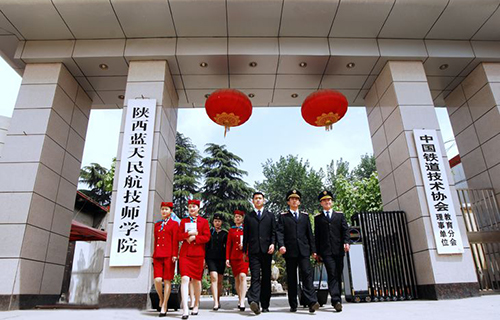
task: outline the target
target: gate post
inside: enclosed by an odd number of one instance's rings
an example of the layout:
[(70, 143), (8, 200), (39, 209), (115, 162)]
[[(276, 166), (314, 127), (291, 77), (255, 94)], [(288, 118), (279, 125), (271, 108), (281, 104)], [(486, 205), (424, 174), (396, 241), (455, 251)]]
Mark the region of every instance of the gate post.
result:
[[(456, 212), (465, 252), (461, 254), (449, 255), (441, 255), (437, 253), (436, 245), (420, 167), (413, 135), (413, 129), (436, 129), (442, 151), (444, 148), (437, 118), (422, 62), (418, 61), (389, 61), (376, 80), (365, 99), (371, 135), (379, 178), (384, 210), (389, 211), (402, 210), (406, 212), (419, 293), (419, 297), (433, 299), (458, 298), (478, 295), (478, 286), (471, 254), (461, 212)], [(455, 209), (459, 210), (458, 200), (453, 183), (450, 181), (450, 189)], [(446, 155), (442, 155), (446, 172), (451, 181), (451, 174)]]
[[(160, 60), (158, 61), (132, 61), (129, 68), (120, 136), (110, 215), (107, 228), (108, 232), (108, 237), (104, 263), (102, 288), (99, 303), (100, 307), (113, 307), (146, 309), (148, 296), (153, 279), (152, 271), (153, 233), (154, 221), (160, 219), (159, 210), (161, 201), (171, 201), (173, 193), (173, 176), (175, 157), (175, 141), (177, 121), (177, 110), (178, 100), (167, 61)], [(148, 202), (146, 221), (145, 247), (142, 266), (110, 267), (110, 250), (113, 234), (114, 213), (116, 209), (116, 199), (119, 179), (120, 165), (126, 163), (120, 159), (122, 147), (127, 144), (124, 140), (124, 126), (127, 115), (127, 104), (129, 99), (142, 98), (156, 99), (156, 109), (152, 156), (149, 185)]]

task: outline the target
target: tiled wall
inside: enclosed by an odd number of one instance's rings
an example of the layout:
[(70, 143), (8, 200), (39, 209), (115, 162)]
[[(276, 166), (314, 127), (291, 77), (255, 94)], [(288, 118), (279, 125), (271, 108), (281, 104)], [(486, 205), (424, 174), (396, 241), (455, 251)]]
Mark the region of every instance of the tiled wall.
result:
[(497, 196), (497, 201), (500, 202), (500, 63), (482, 63), (472, 72), (461, 83), (445, 100), (465, 173), (469, 188), (477, 189), (486, 188), (494, 188)]
[[(423, 65), (420, 61), (389, 61), (381, 72), (365, 99), (374, 152), (379, 178), (384, 210), (402, 210), (406, 212), (418, 284), (423, 285), (443, 283), (464, 283), (477, 281), (463, 222), (463, 217), (458, 210), (457, 215), (465, 248), (464, 255), (444, 256), (437, 254), (429, 212), (413, 136), (413, 129), (435, 129), (441, 137), (437, 118)], [(458, 201), (446, 155), (442, 157), (446, 166), (455, 207), (458, 208)], [(441, 149), (445, 150), (442, 139), (440, 139)], [(454, 270), (446, 273), (445, 270)]]
[(0, 162), (0, 243), (0, 268), (3, 272), (0, 276), (0, 295), (38, 294), (59, 296), (61, 287), (79, 174), (91, 104), (91, 100), (61, 62), (51, 64), (30, 64), (26, 67)]

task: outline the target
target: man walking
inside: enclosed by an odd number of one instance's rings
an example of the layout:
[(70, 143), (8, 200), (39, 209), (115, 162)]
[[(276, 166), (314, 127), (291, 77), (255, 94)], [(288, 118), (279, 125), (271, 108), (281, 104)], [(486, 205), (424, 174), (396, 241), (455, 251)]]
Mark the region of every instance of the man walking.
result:
[(287, 193), (286, 198), (289, 209), (281, 214), (278, 219), (277, 230), (277, 237), (279, 252), (284, 255), (286, 261), (286, 265), (288, 292), (288, 299), (290, 307), (290, 312), (296, 312), (298, 304), (297, 299), (297, 288), (298, 284), (297, 273), (297, 268), (299, 269), (302, 281), (302, 293), (304, 298), (304, 302), (309, 306), (309, 312), (313, 313), (320, 308), (313, 285), (312, 272), (311, 264), (309, 258), (311, 255), (316, 258), (315, 240), (312, 231), (308, 213), (299, 211), (301, 193), (297, 190), (292, 190)]
[(245, 216), (243, 226), (243, 251), (248, 255), (251, 278), (251, 285), (247, 293), (248, 300), (251, 310), (256, 314), (260, 314), (262, 306), (262, 312), (269, 312), (269, 308), (271, 295), (271, 268), (272, 256), (276, 240), (276, 222), (274, 214), (264, 208), (264, 195), (260, 192), (255, 192), (252, 197), (252, 200), (255, 210)]
[(349, 246), (350, 240), (348, 227), (346, 219), (343, 213), (332, 210), (333, 201), (332, 203), (333, 196), (330, 191), (325, 190), (319, 194), (318, 199), (323, 209), (321, 213), (315, 216), (315, 233), (317, 254), (319, 259), (323, 261), (327, 271), (328, 281), (328, 286), (331, 298), (332, 305), (337, 312), (342, 312), (341, 295), (341, 277), (343, 269), (343, 259), (345, 252), (349, 251)]

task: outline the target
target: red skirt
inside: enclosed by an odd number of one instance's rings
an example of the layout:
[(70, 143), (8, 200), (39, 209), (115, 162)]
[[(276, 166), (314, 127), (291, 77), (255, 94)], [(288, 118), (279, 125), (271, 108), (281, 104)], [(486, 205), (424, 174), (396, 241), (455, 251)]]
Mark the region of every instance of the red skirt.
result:
[(181, 276), (187, 276), (193, 279), (197, 280), (201, 280), (202, 278), (204, 266), (204, 256), (194, 257), (181, 256), (179, 259), (179, 264), (180, 272)]
[(161, 278), (164, 280), (171, 280), (174, 278), (175, 264), (172, 260), (172, 257), (167, 257), (165, 258), (153, 258), (154, 272), (154, 278)]
[(246, 262), (242, 259), (230, 259), (230, 264), (232, 269), (233, 275), (235, 277), (240, 274), (243, 273), (246, 275), (248, 275), (249, 262)]

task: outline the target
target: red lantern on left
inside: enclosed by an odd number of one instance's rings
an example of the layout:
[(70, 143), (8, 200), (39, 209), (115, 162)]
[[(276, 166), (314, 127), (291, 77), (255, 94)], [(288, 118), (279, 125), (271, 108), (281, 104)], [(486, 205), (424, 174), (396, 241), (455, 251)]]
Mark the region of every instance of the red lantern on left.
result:
[(248, 97), (243, 93), (234, 89), (221, 89), (212, 93), (206, 100), (205, 107), (207, 114), (211, 120), (220, 125), (225, 127), (224, 137), (227, 132), (232, 127), (236, 127), (246, 122), (250, 117), (252, 113), (252, 104)]

